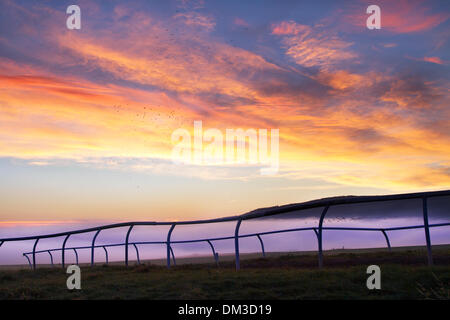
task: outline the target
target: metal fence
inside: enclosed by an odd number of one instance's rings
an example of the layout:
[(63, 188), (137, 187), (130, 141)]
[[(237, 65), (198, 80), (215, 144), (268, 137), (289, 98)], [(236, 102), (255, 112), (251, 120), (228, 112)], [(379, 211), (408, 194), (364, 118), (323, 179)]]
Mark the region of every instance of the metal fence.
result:
[[(418, 229), (423, 228), (425, 232), (425, 236), (427, 251), (428, 265), (433, 265), (432, 248), (430, 237), (430, 228), (449, 226), (450, 222), (435, 224), (429, 224), (427, 199), (435, 197), (450, 196), (450, 190), (440, 191), (377, 196), (367, 196), (326, 199), (301, 203), (255, 210), (242, 215), (206, 220), (170, 222), (131, 222), (114, 224), (65, 232), (34, 236), (0, 239), (0, 248), (5, 242), (35, 240), (32, 251), (23, 253), (31, 268), (36, 269), (36, 254), (48, 254), (53, 265), (53, 253), (60, 252), (61, 256), (62, 267), (65, 268), (65, 261), (66, 251), (73, 251), (75, 255), (77, 264), (79, 264), (78, 250), (91, 250), (91, 266), (95, 265), (95, 248), (103, 248), (105, 253), (105, 262), (108, 263), (108, 248), (124, 246), (124, 262), (127, 267), (129, 263), (129, 247), (133, 246), (135, 250), (138, 264), (140, 264), (139, 246), (153, 244), (165, 245), (167, 249), (167, 267), (170, 268), (172, 262), (176, 265), (175, 256), (171, 244), (206, 242), (210, 246), (214, 260), (218, 265), (218, 256), (213, 243), (217, 241), (234, 239), (235, 249), (235, 258), (236, 270), (240, 270), (239, 239), (244, 238), (255, 237), (260, 241), (262, 255), (265, 256), (263, 235), (303, 231), (313, 231), (317, 237), (318, 249), (318, 262), (319, 268), (323, 268), (323, 243), (322, 238), (323, 230), (362, 231), (381, 232), (385, 238), (388, 250), (391, 250), (388, 232), (400, 230)], [(386, 228), (331, 227), (323, 227), (325, 217), (330, 208), (338, 205), (364, 203), (384, 201), (406, 200), (409, 199), (421, 199), (424, 225), (420, 225)], [(317, 227), (296, 228), (246, 234), (238, 234), (242, 221), (277, 215), (296, 211), (300, 211), (315, 208), (322, 208), (319, 222)], [(171, 241), (172, 232), (177, 225), (191, 225), (236, 221), (234, 236)], [(163, 225), (170, 226), (166, 241), (154, 241), (130, 242), (129, 238), (132, 230), (135, 226), (160, 226)], [(97, 237), (102, 230), (128, 227), (124, 243), (99, 245), (95, 244)], [(71, 235), (95, 232), (90, 246), (66, 247), (67, 242)], [(39, 240), (65, 236), (61, 248), (57, 248), (42, 250), (36, 250)]]

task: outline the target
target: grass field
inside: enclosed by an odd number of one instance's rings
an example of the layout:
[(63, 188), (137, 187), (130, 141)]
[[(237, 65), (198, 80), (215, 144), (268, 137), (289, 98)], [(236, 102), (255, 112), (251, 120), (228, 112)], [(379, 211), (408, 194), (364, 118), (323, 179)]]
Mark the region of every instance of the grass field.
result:
[[(168, 270), (164, 267), (156, 264), (148, 264), (128, 267), (115, 265), (90, 267), (82, 267), (81, 282), (82, 289), (70, 291), (66, 288), (66, 280), (68, 276), (62, 268), (41, 268), (34, 272), (27, 270), (0, 270), (0, 299), (450, 299), (450, 249), (447, 245), (434, 248), (433, 253), (435, 266), (431, 268), (426, 266), (426, 255), (423, 248), (410, 248), (396, 249), (391, 252), (376, 250), (357, 250), (350, 252), (327, 252), (324, 258), (325, 266), (323, 270), (317, 270), (317, 256), (306, 253), (275, 255), (264, 258), (247, 257), (241, 261), (241, 270), (236, 273), (232, 259), (222, 261), (218, 267), (210, 263), (184, 263)], [(366, 286), (366, 267), (372, 264), (381, 266), (381, 290), (368, 290)]]

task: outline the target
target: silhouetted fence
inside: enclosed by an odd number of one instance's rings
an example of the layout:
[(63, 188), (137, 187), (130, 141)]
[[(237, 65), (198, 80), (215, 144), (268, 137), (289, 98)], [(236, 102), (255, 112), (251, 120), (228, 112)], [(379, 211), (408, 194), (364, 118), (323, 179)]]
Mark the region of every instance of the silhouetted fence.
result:
[[(428, 260), (428, 265), (433, 265), (432, 248), (430, 237), (430, 228), (448, 226), (450, 223), (428, 224), (428, 207), (427, 202), (428, 198), (446, 196), (450, 196), (450, 190), (440, 191), (403, 194), (376, 196), (366, 196), (319, 200), (308, 202), (255, 210), (244, 215), (214, 219), (191, 221), (167, 222), (131, 222), (114, 224), (65, 232), (34, 236), (0, 239), (0, 248), (5, 242), (35, 240), (32, 251), (23, 254), (32, 268), (36, 269), (36, 254), (48, 254), (53, 266), (53, 253), (61, 251), (61, 264), (64, 269), (66, 251), (73, 251), (75, 255), (77, 264), (79, 264), (78, 251), (84, 249), (91, 250), (91, 266), (95, 265), (95, 248), (103, 248), (105, 253), (105, 260), (108, 264), (108, 248), (113, 247), (124, 246), (124, 256), (125, 265), (128, 266), (129, 260), (129, 246), (134, 246), (138, 263), (140, 264), (139, 249), (138, 245), (160, 244), (167, 247), (167, 268), (171, 267), (171, 260), (176, 264), (175, 256), (171, 244), (207, 242), (210, 246), (214, 260), (218, 264), (218, 255), (213, 244), (214, 241), (235, 239), (235, 256), (236, 270), (240, 270), (239, 238), (255, 237), (260, 241), (262, 255), (266, 256), (262, 236), (270, 234), (303, 231), (314, 231), (318, 244), (318, 260), (319, 268), (323, 267), (323, 244), (322, 238), (323, 230), (364, 231), (381, 232), (386, 240), (387, 248), (392, 250), (387, 232), (424, 228)], [(383, 201), (404, 200), (408, 199), (422, 199), (422, 211), (424, 224), (420, 225), (386, 228), (333, 227), (323, 227), (324, 219), (329, 209), (333, 206), (340, 205)], [(303, 210), (323, 207), (317, 227), (311, 227), (277, 230), (239, 235), (239, 231), (242, 221), (277, 215), (290, 212)], [(172, 232), (177, 225), (190, 225), (227, 222), (236, 221), (234, 236), (171, 241)], [(157, 226), (166, 225), (170, 226), (166, 241), (155, 241), (129, 242), (130, 233), (135, 226)], [(96, 239), (102, 230), (113, 229), (123, 227), (128, 227), (124, 243), (96, 245)], [(71, 235), (96, 231), (90, 246), (66, 247), (67, 242)], [(36, 250), (39, 240), (56, 237), (65, 237), (61, 248), (41, 250)]]

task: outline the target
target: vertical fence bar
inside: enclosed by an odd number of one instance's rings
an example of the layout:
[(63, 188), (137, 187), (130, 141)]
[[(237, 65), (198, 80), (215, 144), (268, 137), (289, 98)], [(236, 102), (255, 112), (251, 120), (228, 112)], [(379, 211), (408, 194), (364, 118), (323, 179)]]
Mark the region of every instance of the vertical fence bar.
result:
[(109, 261), (108, 256), (108, 252), (105, 246), (103, 246), (103, 248), (105, 252), (106, 263), (108, 266)]
[(216, 252), (214, 247), (211, 241), (209, 240), (207, 240), (207, 241), (211, 248), (212, 249), (213, 257), (215, 261), (216, 265), (218, 265), (218, 255), (216, 255)]
[(239, 219), (236, 225), (235, 232), (235, 257), (236, 269), (237, 271), (240, 270), (240, 264), (239, 245), (239, 230), (242, 220), (243, 219)]
[(38, 242), (40, 238), (36, 238), (36, 240), (33, 247), (32, 257), (33, 265), (33, 270), (36, 270), (36, 254), (35, 250), (36, 252), (36, 247)]
[(316, 228), (313, 228), (313, 230), (318, 240), (319, 236), (318, 232)]
[(262, 255), (264, 258), (265, 256), (265, 250), (263, 241), (260, 235), (258, 234), (256, 235), (259, 240), (261, 245)]
[(4, 241), (0, 241), (0, 247), (3, 245)]
[(174, 265), (175, 267), (176, 265), (176, 261), (174, 253), (172, 246), (170, 246), (170, 250), (171, 252), (172, 258)]
[(29, 265), (32, 270), (32, 267), (33, 269), (32, 264), (27, 254), (25, 253), (22, 255), (25, 256), (28, 261)]
[(214, 256), (216, 263), (217, 266), (219, 266), (219, 254), (217, 251)]
[(139, 251), (137, 246), (134, 242), (133, 244), (133, 245), (135, 249), (137, 258), (137, 262), (139, 266), (141, 264), (140, 261)]
[(391, 248), (390, 242), (387, 234), (385, 230), (383, 229), (381, 229), (381, 231), (383, 234), (387, 243), (388, 249), (390, 253), (392, 251)]
[(51, 264), (52, 268), (54, 266), (53, 257), (50, 250), (47, 250), (47, 251), (50, 256)]
[(428, 218), (428, 214), (427, 197), (423, 197), (422, 201), (423, 203), (423, 214), (424, 224), (426, 243), (427, 247), (428, 261), (428, 265), (431, 266), (433, 265), (433, 261), (431, 244), (429, 226)]
[(327, 205), (323, 210), (319, 221), (318, 232), (318, 256), (319, 268), (322, 268), (323, 266), (323, 257), (322, 238), (322, 234), (323, 222), (326, 214), (329, 208), (329, 205)]
[(128, 249), (129, 237), (132, 230), (134, 226), (135, 225), (131, 225), (128, 230), (126, 235), (125, 248), (125, 264), (127, 268), (128, 266)]
[(65, 238), (63, 242), (62, 249), (61, 257), (62, 261), (62, 268), (65, 268), (65, 249), (66, 243), (71, 234), (68, 234)]
[(98, 229), (93, 238), (91, 248), (91, 267), (95, 266), (94, 265), (94, 258), (95, 246), (95, 242), (97, 237), (101, 230), (102, 229)]
[(166, 244), (167, 248), (167, 268), (170, 268), (171, 261), (170, 260), (171, 249), (170, 242), (171, 235), (174, 229), (176, 224), (172, 224), (170, 228), (167, 236), (167, 240)]
[(79, 264), (78, 254), (76, 248), (73, 248), (75, 254), (76, 260), (76, 265), (80, 265)]

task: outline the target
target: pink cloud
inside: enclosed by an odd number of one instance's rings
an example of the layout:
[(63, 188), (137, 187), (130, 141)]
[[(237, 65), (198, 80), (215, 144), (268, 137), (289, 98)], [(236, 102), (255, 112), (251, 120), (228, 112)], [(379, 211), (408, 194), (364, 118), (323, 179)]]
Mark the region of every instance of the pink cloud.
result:
[(309, 33), (309, 27), (304, 25), (298, 24), (296, 22), (292, 21), (283, 21), (275, 25), (274, 23), (272, 26), (272, 34), (277, 35), (295, 35), (300, 33), (301, 32), (305, 33)]
[[(432, 8), (428, 6), (426, 2), (415, 0), (409, 1), (403, 0), (393, 1), (381, 0), (376, 3), (381, 8), (381, 29), (396, 33), (413, 33), (426, 31), (432, 29), (447, 20), (450, 15), (444, 12), (432, 12)], [(351, 24), (359, 28), (364, 32), (366, 29), (366, 21), (368, 16), (365, 11), (365, 6), (366, 8), (368, 3), (364, 2), (351, 9), (349, 13), (342, 16), (341, 24), (346, 25)]]
[(407, 58), (413, 60), (418, 61), (422, 61), (437, 64), (441, 65), (445, 65), (449, 64), (449, 62), (441, 59), (441, 58), (433, 56), (431, 57), (416, 58), (407, 56)]
[(199, 27), (204, 29), (208, 31), (210, 31), (214, 29), (216, 24), (213, 17), (209, 16), (203, 15), (196, 12), (188, 12), (184, 13), (180, 13), (174, 16), (174, 17), (178, 19), (182, 19), (186, 25), (191, 26)]
[(443, 65), (448, 64), (442, 60), (438, 57), (424, 57), (423, 59), (424, 61), (433, 63), (438, 64), (439, 64)]
[(282, 37), (282, 41), (286, 48), (286, 54), (292, 58), (298, 64), (307, 67), (313, 67), (318, 66), (322, 68), (326, 68), (338, 62), (357, 57), (356, 53), (349, 49), (352, 44), (341, 39), (337, 36), (316, 26), (312, 27), (299, 24), (293, 21), (284, 21), (280, 23), (272, 25), (272, 34)]
[(250, 26), (244, 19), (236, 17), (234, 20), (234, 24), (238, 26), (244, 27), (248, 27)]

